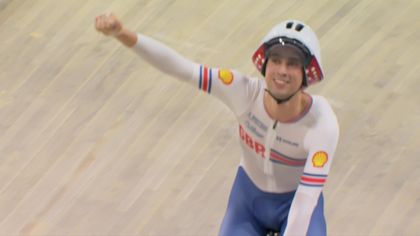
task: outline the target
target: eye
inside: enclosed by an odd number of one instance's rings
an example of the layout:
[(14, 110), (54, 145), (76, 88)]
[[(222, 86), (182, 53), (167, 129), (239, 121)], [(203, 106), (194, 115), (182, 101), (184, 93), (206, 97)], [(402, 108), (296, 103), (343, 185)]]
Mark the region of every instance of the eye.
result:
[(281, 58), (277, 56), (274, 56), (270, 58), (271, 60), (274, 64), (278, 64), (281, 63)]
[(295, 59), (290, 59), (287, 61), (287, 65), (291, 67), (300, 67), (302, 66), (299, 60)]

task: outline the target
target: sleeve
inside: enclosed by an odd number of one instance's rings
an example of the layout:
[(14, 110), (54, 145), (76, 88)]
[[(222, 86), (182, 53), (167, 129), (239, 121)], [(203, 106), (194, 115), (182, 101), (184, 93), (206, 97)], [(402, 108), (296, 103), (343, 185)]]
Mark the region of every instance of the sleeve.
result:
[(305, 139), (305, 144), (308, 148), (308, 156), (303, 173), (289, 212), (287, 226), (284, 235), (307, 235), (312, 215), (316, 206), (330, 169), (338, 141), (339, 133), (339, 127), (334, 113), (328, 105), (329, 115), (323, 115), (323, 120), (318, 124), (310, 131)]
[(244, 76), (238, 72), (227, 69), (213, 68), (193, 62), (184, 57), (172, 49), (160, 42), (144, 35), (138, 34), (137, 42), (133, 48), (136, 53), (157, 69), (167, 74), (175, 77), (182, 81), (187, 82), (205, 93), (213, 95), (219, 99), (224, 103), (238, 116), (247, 110), (250, 104), (256, 97), (258, 89), (260, 85), (259, 81)]

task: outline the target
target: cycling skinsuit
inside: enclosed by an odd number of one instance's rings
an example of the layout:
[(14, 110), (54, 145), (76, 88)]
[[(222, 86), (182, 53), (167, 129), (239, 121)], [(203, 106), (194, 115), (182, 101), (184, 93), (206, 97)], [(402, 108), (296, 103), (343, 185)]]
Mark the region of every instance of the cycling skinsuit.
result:
[(326, 235), (326, 228), (323, 210), (323, 198), (321, 192), (328, 175), (338, 140), (339, 130), (336, 117), (331, 107), (324, 97), (306, 94), (311, 98), (310, 103), (300, 117), (288, 122), (279, 122), (270, 118), (265, 109), (263, 99), (266, 87), (265, 80), (248, 77), (234, 70), (214, 68), (192, 62), (165, 45), (146, 36), (138, 34), (138, 40), (133, 49), (136, 53), (161, 71), (178, 78), (219, 99), (234, 113), (239, 123), (238, 131), (242, 148), (242, 157), (230, 196), (226, 213), (219, 234), (223, 236), (230, 236), (265, 235), (268, 230), (277, 230), (282, 235)]

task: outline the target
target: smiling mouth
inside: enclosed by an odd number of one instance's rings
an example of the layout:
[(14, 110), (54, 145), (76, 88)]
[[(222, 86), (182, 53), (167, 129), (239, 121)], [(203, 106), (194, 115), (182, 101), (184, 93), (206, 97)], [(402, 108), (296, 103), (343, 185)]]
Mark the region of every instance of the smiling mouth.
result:
[(275, 78), (273, 79), (272, 79), (274, 83), (275, 84), (279, 86), (285, 86), (285, 85), (290, 83), (290, 81), (286, 79), (283, 79)]

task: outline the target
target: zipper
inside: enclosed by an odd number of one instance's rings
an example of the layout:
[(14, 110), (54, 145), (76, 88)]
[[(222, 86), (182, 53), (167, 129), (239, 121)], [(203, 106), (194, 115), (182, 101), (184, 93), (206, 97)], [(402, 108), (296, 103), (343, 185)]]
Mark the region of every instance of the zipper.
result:
[[(273, 120), (271, 125), (268, 127), (272, 127), (267, 130), (267, 134), (265, 142), (264, 169), (264, 173), (267, 175), (272, 176), (273, 174), (273, 163), (270, 161), (271, 147), (276, 137), (276, 129), (278, 122), (277, 120)], [(269, 186), (271, 185), (269, 182)], [(272, 178), (267, 178), (270, 179)]]

